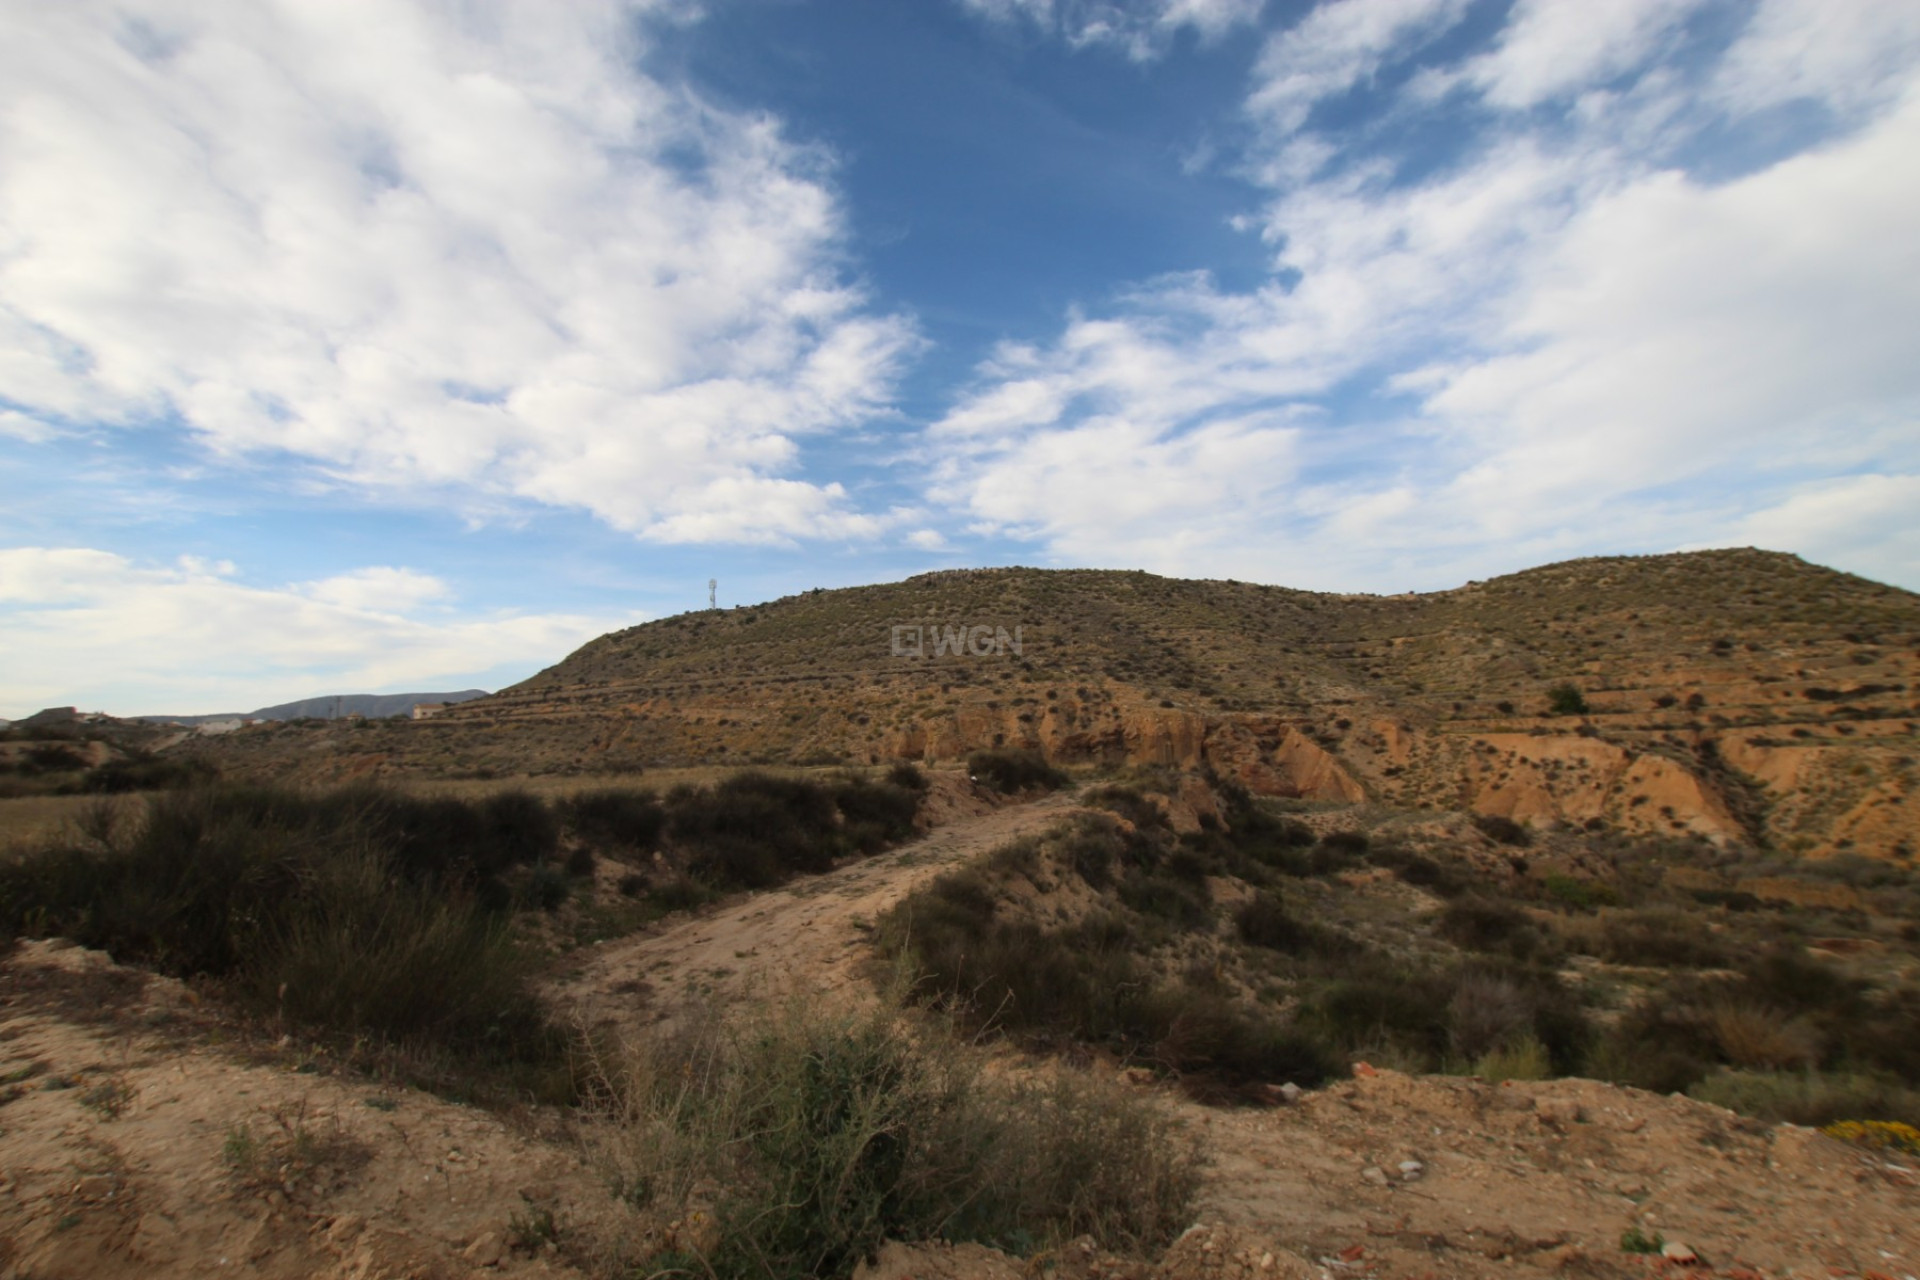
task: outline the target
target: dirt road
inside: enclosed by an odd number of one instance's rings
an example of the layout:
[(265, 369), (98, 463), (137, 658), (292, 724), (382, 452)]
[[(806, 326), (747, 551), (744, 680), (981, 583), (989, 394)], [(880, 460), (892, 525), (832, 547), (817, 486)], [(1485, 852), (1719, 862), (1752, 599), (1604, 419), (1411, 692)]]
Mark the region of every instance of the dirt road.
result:
[(777, 997), (800, 989), (807, 994), (865, 998), (871, 994), (861, 966), (870, 957), (869, 932), (876, 918), (927, 880), (1013, 840), (1051, 826), (1074, 807), (1069, 796), (1055, 795), (963, 818), (935, 829), (902, 848), (776, 889), (730, 901), (699, 915), (670, 917), (656, 932), (614, 940), (597, 947), (579, 970), (556, 986), (554, 1000), (587, 1024), (633, 1031), (666, 1019), (691, 998), (727, 1004), (746, 996)]

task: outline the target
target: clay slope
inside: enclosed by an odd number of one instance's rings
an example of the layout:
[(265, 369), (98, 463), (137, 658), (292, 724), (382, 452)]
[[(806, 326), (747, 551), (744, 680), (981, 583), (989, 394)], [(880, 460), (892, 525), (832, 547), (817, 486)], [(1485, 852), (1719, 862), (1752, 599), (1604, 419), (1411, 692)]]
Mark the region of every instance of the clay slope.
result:
[[(208, 746), (232, 769), (324, 766), (336, 772), (599, 771), (665, 763), (938, 760), (997, 745), (1032, 746), (1059, 761), (1212, 768), (1262, 794), (1473, 810), (1542, 825), (1558, 821), (1645, 834), (1691, 836), (1815, 856), (1845, 851), (1911, 857), (1920, 815), (1913, 749), (1920, 710), (1920, 596), (1773, 553), (1735, 550), (1572, 561), (1439, 593), (1387, 597), (1314, 593), (1232, 581), (1182, 581), (1123, 571), (970, 570), (928, 574), (895, 584), (808, 593), (749, 608), (682, 615), (603, 636), (527, 682), (424, 722), (349, 729), (257, 729)], [(1587, 712), (1554, 714), (1553, 689), (1576, 691)]]

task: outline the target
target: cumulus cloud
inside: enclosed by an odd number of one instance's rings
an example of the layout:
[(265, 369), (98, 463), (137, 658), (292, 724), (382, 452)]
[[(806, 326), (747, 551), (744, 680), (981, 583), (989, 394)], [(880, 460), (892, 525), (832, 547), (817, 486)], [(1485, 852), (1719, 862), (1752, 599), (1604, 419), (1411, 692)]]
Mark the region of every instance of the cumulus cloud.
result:
[[(1408, 178), (1391, 144), (1369, 153), (1312, 132), (1314, 109), (1426, 46), (1462, 14), (1442, 0), (1336, 0), (1270, 40), (1246, 102), (1265, 156), (1303, 147), (1341, 164), (1274, 164), (1256, 171), (1274, 195), (1246, 224), (1273, 246), (1269, 281), (1233, 294), (1198, 276), (1148, 283), (1098, 314), (1073, 314), (1055, 341), (1001, 350), (930, 436), (946, 458), (939, 491), (974, 516), (1035, 538), (1064, 559), (1102, 558), (1101, 547), (1179, 549), (1175, 571), (1263, 573), (1305, 585), (1438, 586), (1552, 556), (1793, 535), (1920, 579), (1892, 532), (1884, 504), (1850, 509), (1824, 477), (1872, 474), (1883, 498), (1920, 465), (1920, 244), (1908, 227), (1920, 185), (1920, 46), (1907, 41), (1908, 20), (1867, 16), (1868, 5), (1762, 4), (1716, 63), (1696, 45), (1678, 53), (1688, 2), (1569, 8), (1559, 0), (1525, 0), (1483, 47), (1438, 70), (1465, 99), (1470, 132), (1456, 159)], [(1072, 457), (1102, 479), (1088, 493), (1112, 493), (1115, 455), (1151, 460), (1149, 491), (1194, 493), (1223, 471), (1195, 442), (1222, 420), (1284, 422), (1285, 448), (1238, 465), (1268, 468), (1268, 484), (1235, 472), (1218, 505), (1247, 504), (1237, 523), (1201, 503), (1153, 505), (1118, 519), (1103, 502), (1059, 500)], [(1732, 179), (1692, 174), (1680, 160), (1788, 93), (1850, 110), (1798, 151)], [(1771, 76), (1796, 38), (1817, 55), (1793, 77), (1741, 98), (1742, 77)], [(1407, 82), (1376, 109), (1404, 113), (1434, 102), (1433, 83)], [(1770, 517), (1783, 485), (1811, 486)], [(1575, 97), (1572, 110), (1530, 114), (1526, 108)]]
[(1078, 46), (1114, 45), (1136, 60), (1146, 60), (1163, 53), (1172, 37), (1183, 29), (1193, 29), (1202, 40), (1215, 40), (1233, 28), (1257, 22), (1267, 0), (959, 0), (964, 8), (992, 21), (1004, 23), (1025, 22)]
[[(79, 0), (0, 6), (0, 396), (18, 410), (0, 429), (29, 439), (31, 421), (158, 431), (183, 426), (217, 453), (295, 455), (344, 482), (389, 493), (532, 501), (582, 509), (648, 538), (773, 541), (861, 530), (844, 493), (791, 478), (807, 439), (861, 422), (886, 405), (896, 368), (915, 340), (906, 320), (874, 312), (843, 272), (842, 216), (814, 156), (761, 116), (722, 110), (637, 71), (652, 24), (682, 7), (660, 0), (337, 3), (333, 0)], [(770, 484), (786, 499), (760, 506)]]
[(313, 582), (258, 587), (238, 580), (239, 568), (187, 558), (153, 566), (95, 549), (27, 547), (0, 550), (0, 703), (17, 716), (50, 704), (73, 703), (123, 714), (240, 710), (288, 698), (292, 691), (381, 691), (456, 687), (495, 667), (543, 665), (598, 634), (637, 621), (633, 618), (510, 614), (474, 616), (453, 610), (451, 589), (431, 576), (400, 567), (372, 567)]

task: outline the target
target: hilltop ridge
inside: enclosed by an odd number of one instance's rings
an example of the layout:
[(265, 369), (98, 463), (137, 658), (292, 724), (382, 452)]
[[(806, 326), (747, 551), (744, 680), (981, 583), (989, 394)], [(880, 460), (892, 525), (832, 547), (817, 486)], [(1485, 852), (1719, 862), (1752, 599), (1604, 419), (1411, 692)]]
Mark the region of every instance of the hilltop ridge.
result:
[(1261, 794), (1471, 810), (1535, 824), (1561, 822), (1768, 847), (1791, 853), (1909, 856), (1920, 822), (1913, 752), (1920, 686), (1920, 596), (1778, 553), (1740, 549), (1567, 561), (1439, 592), (1396, 596), (1321, 593), (1229, 580), (1182, 580), (1123, 570), (966, 569), (933, 572), (890, 584), (803, 593), (758, 605), (677, 615), (602, 636), (530, 679), (418, 725), (352, 741), (361, 769), (614, 771), (658, 764), (942, 760), (991, 746), (1029, 746), (1059, 761), (1211, 769)]

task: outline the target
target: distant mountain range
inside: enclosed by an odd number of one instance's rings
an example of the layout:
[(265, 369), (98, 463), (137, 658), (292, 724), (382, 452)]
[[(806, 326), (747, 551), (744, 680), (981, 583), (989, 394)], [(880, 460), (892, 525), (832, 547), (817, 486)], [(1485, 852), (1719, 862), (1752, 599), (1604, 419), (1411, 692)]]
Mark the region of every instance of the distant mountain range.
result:
[(196, 715), (152, 715), (136, 717), (145, 722), (193, 725), (231, 719), (286, 720), (305, 718), (342, 718), (356, 713), (373, 719), (408, 714), (417, 703), (459, 703), (487, 696), (489, 692), (478, 688), (455, 692), (435, 692), (376, 695), (359, 694), (316, 697), (250, 711)]

